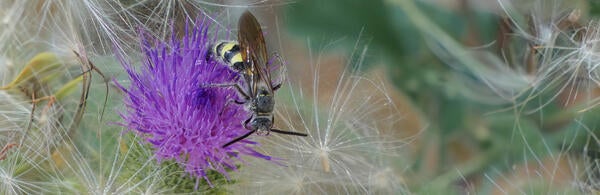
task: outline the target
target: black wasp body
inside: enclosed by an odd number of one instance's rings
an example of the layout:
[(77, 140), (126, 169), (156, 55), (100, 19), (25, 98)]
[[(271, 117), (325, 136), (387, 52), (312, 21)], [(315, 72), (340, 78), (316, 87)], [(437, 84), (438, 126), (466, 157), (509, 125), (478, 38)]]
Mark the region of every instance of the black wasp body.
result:
[(215, 56), (221, 59), (233, 70), (239, 73), (242, 83), (215, 85), (225, 87), (235, 87), (244, 100), (243, 102), (236, 102), (247, 105), (252, 114), (244, 123), (246, 129), (251, 131), (223, 145), (224, 148), (243, 139), (254, 133), (261, 135), (267, 135), (271, 132), (283, 134), (302, 136), (307, 136), (307, 134), (295, 132), (279, 130), (273, 128), (274, 120), (274, 92), (281, 87), (281, 83), (273, 86), (271, 78), (271, 63), (267, 61), (267, 52), (265, 42), (260, 25), (256, 19), (250, 12), (246, 11), (242, 15), (239, 20), (238, 42), (232, 41), (220, 41), (214, 45), (207, 57)]

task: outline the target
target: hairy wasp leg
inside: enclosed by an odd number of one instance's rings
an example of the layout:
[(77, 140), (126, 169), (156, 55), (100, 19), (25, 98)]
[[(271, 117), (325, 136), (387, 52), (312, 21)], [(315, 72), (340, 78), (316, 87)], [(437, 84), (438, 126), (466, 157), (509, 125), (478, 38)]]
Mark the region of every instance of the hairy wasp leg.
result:
[(253, 117), (254, 116), (251, 116), (241, 124), (245, 127), (243, 128), (249, 129), (251, 129), (247, 127), (249, 126), (247, 126), (249, 122), (250, 122)]
[(243, 90), (242, 89), (240, 85), (236, 83), (227, 83), (223, 84), (211, 84), (201, 86), (203, 87), (232, 87), (236, 88), (237, 91), (247, 100), (251, 99), (249, 95)]
[(219, 118), (223, 117), (222, 116), (222, 115), (229, 105), (231, 101), (227, 101), (219, 113)]
[[(205, 54), (205, 61), (207, 61), (207, 62), (212, 59), (213, 59), (214, 52), (213, 54), (212, 49), (209, 49)], [(210, 47), (208, 48), (213, 48), (214, 45), (212, 44), (208, 46)]]
[(239, 105), (243, 105), (247, 103), (246, 102), (242, 102), (237, 100), (229, 99), (225, 104), (219, 113), (219, 117), (221, 117), (224, 111), (226, 110), (230, 103), (232, 103), (232, 102)]
[(249, 132), (229, 142), (223, 145), (222, 148), (225, 148), (232, 144), (233, 144), (239, 141), (244, 139), (245, 138), (249, 136), (256, 131), (249, 131)]
[(271, 131), (276, 133), (283, 134), (291, 135), (302, 136), (308, 136), (308, 134), (296, 132), (289, 131), (285, 131), (276, 129), (271, 129)]

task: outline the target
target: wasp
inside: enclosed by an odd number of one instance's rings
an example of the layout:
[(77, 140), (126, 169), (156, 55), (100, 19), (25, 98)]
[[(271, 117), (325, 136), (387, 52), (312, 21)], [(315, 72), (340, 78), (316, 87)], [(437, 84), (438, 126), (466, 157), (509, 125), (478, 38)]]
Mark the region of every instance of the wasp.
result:
[(233, 84), (215, 85), (216, 86), (235, 87), (244, 100), (236, 103), (248, 105), (249, 109), (253, 114), (243, 122), (244, 127), (250, 131), (221, 146), (224, 148), (239, 141), (244, 139), (254, 133), (258, 135), (267, 135), (271, 132), (282, 134), (301, 136), (308, 136), (304, 133), (280, 130), (273, 128), (274, 122), (274, 92), (281, 87), (281, 83), (274, 86), (271, 79), (272, 63), (267, 61), (267, 50), (265, 40), (259, 23), (253, 14), (246, 10), (241, 16), (238, 22), (238, 42), (232, 41), (221, 41), (214, 45), (208, 56), (216, 56), (228, 64), (231, 69), (239, 73), (243, 80), (243, 86), (238, 83)]

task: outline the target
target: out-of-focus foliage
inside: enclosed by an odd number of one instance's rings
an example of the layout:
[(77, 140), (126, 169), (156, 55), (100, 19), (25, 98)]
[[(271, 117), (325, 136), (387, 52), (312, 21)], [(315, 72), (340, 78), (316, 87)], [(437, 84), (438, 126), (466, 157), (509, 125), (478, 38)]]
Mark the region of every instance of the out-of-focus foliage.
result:
[[(169, 189), (169, 192), (176, 193), (191, 193), (197, 191), (209, 194), (226, 194), (225, 185), (234, 184), (234, 181), (227, 181), (223, 175), (215, 171), (208, 171), (207, 176), (212, 183), (213, 188), (203, 179), (197, 179), (188, 175), (180, 165), (172, 160), (160, 162), (154, 161), (151, 145), (147, 144), (137, 137), (130, 134), (123, 139), (120, 152), (127, 157), (124, 162), (125, 164), (124, 170), (119, 175), (121, 182), (134, 179), (135, 183), (141, 183), (149, 178), (159, 178), (158, 181), (153, 182), (156, 189)], [(146, 162), (140, 159), (148, 159)], [(160, 177), (155, 176), (160, 175)]]

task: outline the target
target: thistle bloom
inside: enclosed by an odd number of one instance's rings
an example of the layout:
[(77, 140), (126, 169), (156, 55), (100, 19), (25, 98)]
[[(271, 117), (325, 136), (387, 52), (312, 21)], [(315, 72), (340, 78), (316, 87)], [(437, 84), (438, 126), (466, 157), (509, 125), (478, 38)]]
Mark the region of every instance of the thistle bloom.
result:
[(137, 72), (131, 63), (121, 60), (131, 82), (128, 88), (118, 85), (125, 93), (126, 112), (121, 115), (124, 121), (123, 125), (129, 130), (133, 131), (143, 136), (145, 140), (153, 146), (157, 160), (174, 160), (184, 167), (186, 172), (198, 178), (202, 177), (210, 183), (206, 175), (208, 170), (215, 170), (227, 177), (227, 169), (236, 170), (235, 161), (239, 158), (236, 154), (244, 154), (269, 160), (271, 158), (255, 151), (252, 146), (257, 144), (246, 139), (223, 149), (222, 145), (247, 132), (241, 122), (248, 118), (248, 113), (243, 106), (229, 102), (239, 96), (234, 88), (216, 87), (210, 87), (211, 84), (233, 83), (237, 81), (237, 74), (229, 69), (226, 64), (204, 57), (209, 48), (209, 44), (215, 40), (208, 37), (208, 22), (199, 19), (194, 28), (190, 30), (186, 29), (186, 33), (180, 41), (174, 34), (169, 42), (162, 42), (142, 33), (142, 47), (143, 55), (141, 69)]

